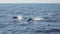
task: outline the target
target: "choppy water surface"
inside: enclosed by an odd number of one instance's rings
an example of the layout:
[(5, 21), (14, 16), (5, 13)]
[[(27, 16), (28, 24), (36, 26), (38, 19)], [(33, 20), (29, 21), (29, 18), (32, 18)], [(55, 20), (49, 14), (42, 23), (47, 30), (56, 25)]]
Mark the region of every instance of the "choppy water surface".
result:
[[(0, 34), (60, 34), (60, 4), (0, 4)], [(44, 17), (42, 18), (47, 17), (48, 19), (48, 17), (50, 18), (45, 21), (41, 21), (43, 22), (38, 21), (30, 22), (30, 23), (25, 19), (24, 20), (20, 22), (19, 21), (15, 21), (11, 18), (16, 15), (22, 15), (24, 18), (35, 17), (39, 16), (40, 17)]]

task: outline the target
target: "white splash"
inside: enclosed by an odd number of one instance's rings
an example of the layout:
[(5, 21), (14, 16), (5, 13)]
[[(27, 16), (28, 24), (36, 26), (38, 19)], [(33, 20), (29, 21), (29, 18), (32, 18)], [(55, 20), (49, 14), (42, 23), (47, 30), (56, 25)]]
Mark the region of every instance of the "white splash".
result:
[(24, 18), (20, 15), (17, 15), (17, 20), (22, 21), (23, 19)]
[(44, 18), (40, 17), (37, 17), (33, 18), (33, 20), (44, 20)]
[(14, 19), (12, 20), (16, 20), (21, 21), (23, 20), (23, 17), (20, 15), (15, 16), (13, 17)]

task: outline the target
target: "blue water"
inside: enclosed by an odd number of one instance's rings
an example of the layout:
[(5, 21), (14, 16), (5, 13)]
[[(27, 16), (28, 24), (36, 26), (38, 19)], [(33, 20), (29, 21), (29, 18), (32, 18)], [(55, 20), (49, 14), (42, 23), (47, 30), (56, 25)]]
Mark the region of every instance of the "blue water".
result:
[[(60, 34), (60, 4), (19, 4), (15, 3), (17, 4), (0, 4), (0, 34)], [(25, 19), (22, 21), (21, 22), (16, 20), (15, 22), (12, 18), (12, 17), (16, 15), (21, 15), (25, 18), (33, 17), (37, 17), (37, 16), (45, 18), (43, 17), (48, 17), (50, 18), (45, 21), (40, 21), (42, 22), (38, 21), (30, 22), (30, 23)]]

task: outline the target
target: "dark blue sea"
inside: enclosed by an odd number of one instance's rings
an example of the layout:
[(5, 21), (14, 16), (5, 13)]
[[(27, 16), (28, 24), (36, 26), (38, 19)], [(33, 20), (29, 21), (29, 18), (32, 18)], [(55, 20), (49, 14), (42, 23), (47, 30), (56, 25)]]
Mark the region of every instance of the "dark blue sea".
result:
[[(56, 3), (56, 4), (49, 4), (49, 3), (45, 4), (42, 3), (42, 4), (36, 3), (36, 4), (24, 4), (24, 3), (21, 3), (19, 4), (19, 3), (6, 3), (6, 4), (5, 3), (0, 3), (0, 34), (60, 34), (60, 4), (58, 3), (58, 4)], [(20, 15), (23, 16), (25, 18), (33, 17), (33, 18), (39, 16), (39, 17), (43, 17), (43, 18), (45, 17), (48, 18), (47, 20), (44, 21), (32, 21), (32, 22), (29, 22), (25, 19), (23, 21), (20, 22), (20, 21), (18, 21), (16, 20), (15, 22), (12, 18), (13, 16), (15, 16), (15, 15)], [(48, 17), (49, 17), (49, 18)]]

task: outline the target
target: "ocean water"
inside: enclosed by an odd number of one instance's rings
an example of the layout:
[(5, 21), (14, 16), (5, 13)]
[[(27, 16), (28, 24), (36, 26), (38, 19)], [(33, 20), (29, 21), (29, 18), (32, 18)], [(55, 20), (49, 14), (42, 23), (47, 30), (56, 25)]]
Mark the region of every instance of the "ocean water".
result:
[[(12, 4), (13, 3), (9, 4), (8, 3), (6, 4), (2, 4), (1, 2), (0, 7), (0, 34), (60, 34), (60, 4), (16, 4), (18, 3)], [(28, 22), (27, 19), (25, 19), (22, 21), (15, 20), (15, 21), (11, 18), (15, 16), (16, 15), (20, 15), (24, 17), (24, 18), (28, 18), (32, 17), (32, 18), (36, 17), (40, 17), (47, 18), (45, 20), (41, 21), (36, 21)]]

